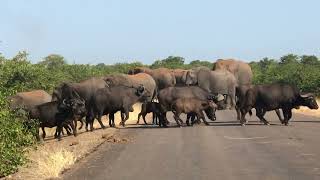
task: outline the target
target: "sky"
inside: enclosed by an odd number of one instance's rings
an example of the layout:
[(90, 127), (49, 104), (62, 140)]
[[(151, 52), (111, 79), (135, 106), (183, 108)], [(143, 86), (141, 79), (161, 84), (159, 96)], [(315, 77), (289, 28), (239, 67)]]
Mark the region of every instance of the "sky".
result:
[(59, 54), (65, 57), (69, 63), (79, 63), (92, 64), (103, 63), (108, 64), (139, 61), (149, 64), (158, 59), (163, 59), (169, 56), (182, 56), (189, 62), (196, 59), (213, 61), (219, 58), (234, 58), (246, 61), (260, 60), (264, 57), (278, 58), (286, 54), (292, 53), (300, 55), (307, 54), (320, 56), (320, 0), (314, 0), (188, 0), (54, 0), (1, 0), (0, 13), (0, 53), (9, 58), (15, 55), (18, 51), (25, 50), (29, 53), (29, 58), (33, 62), (37, 62), (49, 54)]

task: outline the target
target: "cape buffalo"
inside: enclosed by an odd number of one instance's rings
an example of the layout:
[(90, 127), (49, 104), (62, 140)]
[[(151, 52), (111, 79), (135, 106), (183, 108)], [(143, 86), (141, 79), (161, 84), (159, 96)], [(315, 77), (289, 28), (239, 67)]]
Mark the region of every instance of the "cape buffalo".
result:
[(147, 124), (145, 118), (147, 114), (152, 112), (153, 125), (154, 124), (158, 124), (157, 120), (160, 118), (161, 118), (161, 105), (157, 102), (146, 102), (141, 105), (141, 111), (138, 115), (138, 119), (136, 124), (139, 124), (140, 118), (142, 115), (145, 124)]
[(278, 109), (282, 109), (284, 117), (283, 124), (287, 125), (292, 116), (292, 109), (301, 106), (306, 106), (311, 109), (318, 109), (318, 105), (315, 98), (313, 94), (301, 94), (297, 86), (285, 84), (281, 84), (275, 83), (277, 84), (261, 85), (257, 85), (247, 91), (245, 98), (243, 102), (242, 101), (240, 106), (241, 114), (241, 125), (245, 125), (246, 121), (245, 116), (252, 108), (255, 108), (257, 117), (263, 122), (268, 125), (270, 123), (264, 118), (265, 112)]
[(50, 128), (58, 126), (57, 127), (57, 136), (60, 141), (61, 137), (62, 127), (66, 126), (71, 125), (72, 128), (75, 136), (77, 135), (76, 133), (74, 124), (72, 120), (77, 118), (78, 116), (83, 114), (86, 110), (85, 108), (85, 104), (84, 100), (80, 99), (72, 99), (66, 100), (66, 99), (61, 102), (56, 101), (48, 102), (37, 106), (33, 108), (32, 109), (30, 113), (30, 118), (34, 119), (38, 119), (40, 122), (40, 126), (42, 129), (43, 133), (43, 137), (44, 139), (46, 135), (44, 127), (48, 127)]
[[(89, 108), (89, 103), (95, 94), (98, 89), (104, 88), (108, 86), (108, 85), (102, 78), (98, 78), (94, 77), (80, 82), (78, 83), (63, 83), (59, 86), (54, 89), (52, 96), (52, 101), (56, 101), (62, 102), (63, 99), (80, 98), (81, 98), (85, 101), (86, 109), (86, 113), (82, 115), (82, 117), (78, 120), (82, 120), (83, 117), (86, 116), (86, 121), (88, 121), (89, 116), (89, 112), (90, 106)], [(81, 126), (79, 129), (83, 128), (82, 127), (82, 121), (81, 122)], [(75, 121), (75, 127), (77, 127), (77, 123)]]
[(121, 111), (121, 123), (124, 127), (126, 119), (129, 119), (129, 112), (132, 111), (132, 106), (136, 103), (142, 99), (145, 99), (151, 97), (145, 94), (150, 94), (145, 89), (143, 85), (141, 85), (137, 87), (119, 86), (111, 87), (100, 89), (97, 91), (90, 103), (91, 108), (90, 111), (90, 120), (91, 132), (93, 129), (93, 121), (96, 116), (101, 126), (104, 126), (101, 121), (102, 116), (109, 114), (109, 123), (110, 127), (115, 127), (114, 120), (114, 115), (117, 111)]
[[(214, 112), (217, 107), (217, 105), (213, 102), (212, 98), (208, 97), (208, 100), (200, 100), (196, 98), (180, 98), (173, 102), (172, 106), (172, 110), (174, 114), (174, 118), (179, 127), (180, 125), (179, 120), (182, 124), (183, 122), (180, 118), (180, 114), (183, 113), (187, 114), (191, 113), (195, 113), (199, 120), (202, 119), (206, 125), (210, 125), (209, 124), (205, 119), (203, 112), (205, 110), (211, 109), (211, 112), (214, 113), (210, 115), (213, 116), (215, 116)], [(189, 127), (189, 119), (187, 119), (187, 124)]]

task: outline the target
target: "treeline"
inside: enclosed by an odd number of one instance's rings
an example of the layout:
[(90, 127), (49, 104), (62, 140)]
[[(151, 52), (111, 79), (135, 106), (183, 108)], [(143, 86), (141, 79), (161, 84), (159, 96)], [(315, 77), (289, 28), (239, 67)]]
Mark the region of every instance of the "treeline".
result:
[(262, 60), (255, 62), (251, 62), (250, 64), (254, 73), (254, 84), (265, 84), (274, 82), (278, 82), (294, 84), (298, 86), (302, 91), (307, 92), (311, 92), (320, 95), (320, 61), (317, 57), (313, 55), (309, 56), (309, 55), (298, 56), (293, 54), (289, 54), (282, 57), (278, 60), (274, 59), (264, 58)]
[[(7, 104), (6, 98), (18, 92), (39, 89), (44, 89), (50, 93), (56, 86), (65, 81), (76, 82), (95, 76), (104, 76), (108, 74), (119, 73), (127, 73), (129, 69), (140, 66), (144, 66), (152, 68), (164, 67), (174, 69), (178, 68), (183, 69), (187, 69), (199, 66), (213, 67), (213, 61), (196, 60), (186, 63), (184, 57), (170, 56), (167, 59), (157, 60), (151, 65), (145, 65), (140, 62), (126, 63), (118, 63), (111, 65), (106, 65), (102, 63), (96, 65), (80, 64), (68, 64), (65, 58), (61, 55), (53, 54), (46, 57), (36, 64), (32, 64), (28, 59), (28, 54), (24, 51), (18, 53), (15, 57), (8, 59), (0, 55), (0, 141), (0, 177), (16, 171), (18, 167), (25, 162), (24, 152), (26, 148), (35, 143), (35, 139), (33, 135), (34, 131), (30, 131), (30, 127), (25, 123), (25, 119), (19, 114), (9, 111)], [(261, 84), (275, 82), (283, 82), (296, 84), (304, 91), (312, 92), (320, 94), (320, 60), (315, 56), (299, 56), (290, 54), (282, 57), (278, 60), (266, 58), (250, 63), (254, 73), (254, 83)]]

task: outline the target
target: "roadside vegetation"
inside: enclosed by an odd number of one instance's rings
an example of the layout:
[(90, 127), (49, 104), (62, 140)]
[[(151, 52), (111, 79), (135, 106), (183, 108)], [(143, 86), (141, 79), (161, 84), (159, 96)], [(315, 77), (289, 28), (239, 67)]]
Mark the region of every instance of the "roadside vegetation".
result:
[[(76, 82), (95, 76), (103, 76), (107, 74), (118, 73), (127, 73), (129, 69), (140, 66), (146, 66), (153, 68), (165, 67), (174, 69), (178, 68), (187, 69), (198, 66), (214, 67), (212, 61), (196, 60), (186, 63), (184, 58), (173, 56), (160, 60), (156, 60), (152, 65), (144, 65), (140, 62), (126, 63), (117, 63), (112, 65), (108, 65), (101, 63), (96, 65), (82, 64), (68, 64), (63, 56), (55, 54), (49, 55), (36, 64), (31, 63), (28, 59), (28, 54), (24, 51), (18, 53), (16, 56), (10, 59), (3, 57), (0, 53), (0, 151), (0, 177), (8, 175), (16, 171), (18, 167), (25, 163), (28, 160), (24, 157), (27, 148), (37, 143), (34, 135), (35, 131), (36, 122), (30, 124), (25, 122), (25, 116), (27, 115), (20, 111), (14, 112), (9, 111), (6, 99), (17, 92), (39, 89), (43, 89), (50, 93), (54, 87), (65, 81)], [(264, 58), (259, 61), (252, 61), (250, 64), (254, 73), (254, 84), (262, 84), (276, 82), (284, 82), (297, 85), (302, 91), (315, 93), (320, 96), (320, 60), (315, 56), (309, 56), (305, 55), (301, 56), (290, 54), (282, 57), (278, 60), (274, 59)], [(61, 151), (62, 154), (66, 152)]]

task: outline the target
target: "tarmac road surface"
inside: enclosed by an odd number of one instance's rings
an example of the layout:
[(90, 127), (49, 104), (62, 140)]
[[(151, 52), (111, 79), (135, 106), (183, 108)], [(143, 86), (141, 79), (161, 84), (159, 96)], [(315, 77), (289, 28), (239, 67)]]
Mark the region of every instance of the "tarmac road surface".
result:
[[(157, 128), (153, 126), (143, 126), (129, 125), (124, 129), (120, 129), (120, 134), (131, 139), (129, 143), (104, 143), (97, 150), (81, 161), (63, 175), (65, 180), (80, 180), (84, 179), (97, 180), (103, 180), (107, 179), (114, 180), (194, 180), (206, 179), (229, 180), (235, 179), (254, 180), (272, 180), (276, 179), (283, 180), (287, 179), (294, 180), (320, 179), (320, 118), (311, 117), (295, 114), (289, 126), (281, 125), (274, 112), (268, 112), (266, 118), (271, 122), (270, 126), (262, 125), (254, 115), (246, 127), (241, 127), (235, 119), (236, 111), (218, 111), (216, 122), (211, 122), (210, 126), (200, 125), (192, 127), (186, 127)], [(170, 126), (175, 126), (172, 120)]]

